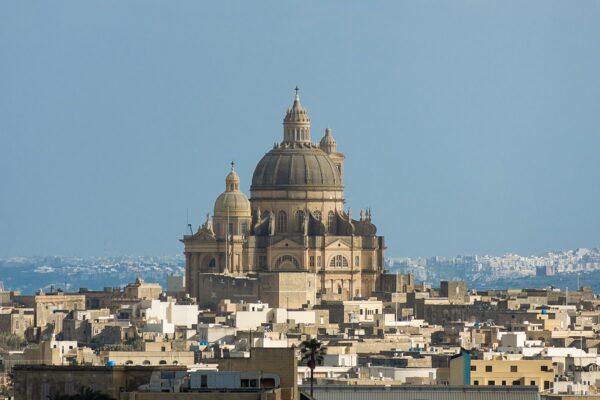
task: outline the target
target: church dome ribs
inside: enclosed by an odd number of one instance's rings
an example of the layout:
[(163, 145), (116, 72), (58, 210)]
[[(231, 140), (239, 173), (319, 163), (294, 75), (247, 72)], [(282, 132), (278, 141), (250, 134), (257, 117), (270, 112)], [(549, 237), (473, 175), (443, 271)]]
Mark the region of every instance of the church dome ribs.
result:
[(271, 150), (259, 162), (254, 172), (252, 180), (251, 191), (260, 190), (270, 190), (288, 188), (297, 188), (310, 187), (329, 188), (333, 190), (342, 190), (343, 186), (338, 168), (326, 153), (316, 146), (312, 145), (308, 147), (282, 147)]

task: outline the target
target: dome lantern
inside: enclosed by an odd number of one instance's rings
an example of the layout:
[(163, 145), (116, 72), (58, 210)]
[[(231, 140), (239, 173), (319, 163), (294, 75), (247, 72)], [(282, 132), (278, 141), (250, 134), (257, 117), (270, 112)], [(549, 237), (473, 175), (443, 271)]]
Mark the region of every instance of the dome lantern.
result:
[(226, 191), (229, 192), (235, 192), (239, 191), (240, 178), (234, 169), (234, 163), (232, 160), (231, 165), (231, 170), (227, 176), (226, 179)]
[(283, 121), (283, 128), (284, 132), (283, 143), (310, 143), (310, 119), (307, 110), (302, 107), (298, 93), (298, 89), (296, 86), (296, 95), (292, 107), (287, 109), (286, 115)]

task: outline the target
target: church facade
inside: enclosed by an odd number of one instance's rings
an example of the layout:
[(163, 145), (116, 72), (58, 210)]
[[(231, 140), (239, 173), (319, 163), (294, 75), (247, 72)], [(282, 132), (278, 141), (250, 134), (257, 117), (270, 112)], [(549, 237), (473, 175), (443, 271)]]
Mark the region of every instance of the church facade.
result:
[(283, 140), (264, 155), (255, 168), (250, 188), (250, 200), (240, 189), (240, 179), (233, 167), (225, 179), (225, 191), (216, 198), (212, 219), (208, 214), (205, 222), (195, 234), (183, 236), (186, 264), (186, 291), (201, 304), (214, 306), (220, 297), (240, 295), (239, 299), (268, 301), (274, 306), (296, 306), (316, 303), (323, 299), (347, 299), (369, 296), (378, 289), (384, 263), (384, 238), (376, 234), (377, 230), (371, 219), (371, 210), (361, 211), (358, 219), (353, 219), (349, 210), (345, 210), (344, 185), (344, 155), (337, 151), (337, 143), (328, 127), (318, 145), (311, 142), (311, 124), (307, 110), (303, 108), (297, 93), (292, 106), (287, 110), (283, 123)]

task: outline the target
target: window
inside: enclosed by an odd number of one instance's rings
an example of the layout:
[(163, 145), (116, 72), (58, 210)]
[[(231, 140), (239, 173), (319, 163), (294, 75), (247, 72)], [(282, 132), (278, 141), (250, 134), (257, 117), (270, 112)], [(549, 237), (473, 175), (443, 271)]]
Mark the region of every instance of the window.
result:
[(321, 267), (321, 256), (317, 256), (317, 267)]
[(337, 267), (339, 268), (342, 267), (347, 268), (348, 266), (348, 262), (346, 258), (341, 255), (335, 255), (330, 261), (329, 267)]
[(310, 266), (313, 267), (315, 266), (315, 258), (314, 256), (310, 256), (309, 261), (310, 259)]
[(228, 228), (228, 234), (230, 235), (234, 233), (234, 225), (233, 223), (229, 223), (228, 226), (229, 230)]
[(288, 267), (300, 268), (300, 266), (299, 262), (295, 258), (290, 255), (283, 255), (276, 259), (275, 264), (274, 262), (275, 268)]
[(550, 381), (544, 381), (544, 389), (546, 390), (550, 389)]
[(316, 219), (320, 221), (321, 221), (322, 217), (321, 211), (319, 210), (315, 210), (313, 214), (315, 218)]
[(209, 263), (209, 265), (208, 263), (209, 268), (215, 268), (216, 266), (216, 262), (215, 258), (212, 258)]
[(514, 365), (511, 365), (510, 368), (510, 372), (518, 372), (518, 366)]
[(247, 222), (246, 224), (245, 222), (241, 224), (241, 234), (245, 236), (247, 235), (248, 231), (248, 227)]
[(208, 387), (208, 382), (207, 375), (201, 375), (201, 387), (204, 388)]
[(530, 386), (536, 386), (536, 382), (533, 380), (530, 381)]
[(479, 381), (478, 380), (474, 380), (473, 385), (478, 386), (479, 385)]
[(488, 372), (492, 372), (492, 366), (488, 365), (489, 366), (485, 366), (485, 371)]
[(355, 267), (359, 267), (360, 265), (360, 261), (359, 263), (360, 259), (359, 256), (355, 256), (355, 261), (354, 265)]
[(302, 210), (298, 210), (297, 212), (296, 210), (296, 227), (298, 232), (302, 232), (303, 230), (304, 217), (304, 213)]
[(327, 225), (327, 229), (329, 233), (334, 233), (335, 229), (335, 215), (333, 211), (329, 211), (328, 214)]
[(520, 380), (516, 380), (514, 381), (513, 381), (512, 385), (515, 386), (519, 386), (521, 384)]
[(488, 383), (489, 386), (495, 386), (495, 381), (493, 380), (489, 380)]
[(547, 371), (549, 370), (547, 365), (542, 365), (541, 367), (541, 371), (545, 372), (549, 372)]
[(471, 365), (470, 370), (472, 371), (476, 371), (476, 366), (475, 365)]
[(506, 386), (506, 382), (504, 379), (502, 382), (502, 386)]
[(277, 221), (277, 232), (280, 233), (285, 233), (287, 230), (287, 214), (283, 211), (279, 211)]

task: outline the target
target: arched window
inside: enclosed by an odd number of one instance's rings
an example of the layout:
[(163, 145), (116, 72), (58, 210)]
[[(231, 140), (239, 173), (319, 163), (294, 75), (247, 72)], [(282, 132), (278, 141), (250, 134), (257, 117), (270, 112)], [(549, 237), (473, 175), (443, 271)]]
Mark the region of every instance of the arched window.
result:
[(329, 266), (332, 267), (343, 268), (347, 268), (349, 265), (347, 259), (341, 255), (335, 255), (330, 261)]
[(125, 363), (125, 365), (133, 365), (133, 361), (131, 360), (127, 360)]
[(277, 232), (280, 233), (285, 233), (287, 230), (287, 214), (283, 211), (279, 211), (278, 215), (277, 224)]
[(215, 258), (212, 258), (209, 263), (208, 266), (210, 268), (215, 268), (216, 266), (216, 262)]
[(300, 265), (297, 259), (290, 255), (284, 255), (277, 258), (274, 264), (276, 269), (277, 268), (284, 268), (289, 267), (300, 268)]
[(304, 217), (304, 213), (302, 210), (298, 210), (297, 212), (296, 210), (296, 224), (297, 230), (298, 232), (302, 232), (303, 228)]
[(329, 233), (333, 233), (335, 230), (335, 215), (333, 211), (329, 211), (328, 214), (327, 224), (327, 228)]
[(168, 362), (164, 360), (160, 360), (159, 363), (159, 365), (166, 365), (167, 363)]
[(313, 214), (316, 219), (320, 221), (321, 221), (322, 217), (321, 211), (319, 210), (315, 210)]
[(142, 364), (145, 365), (151, 365), (151, 362), (148, 360), (144, 360)]

